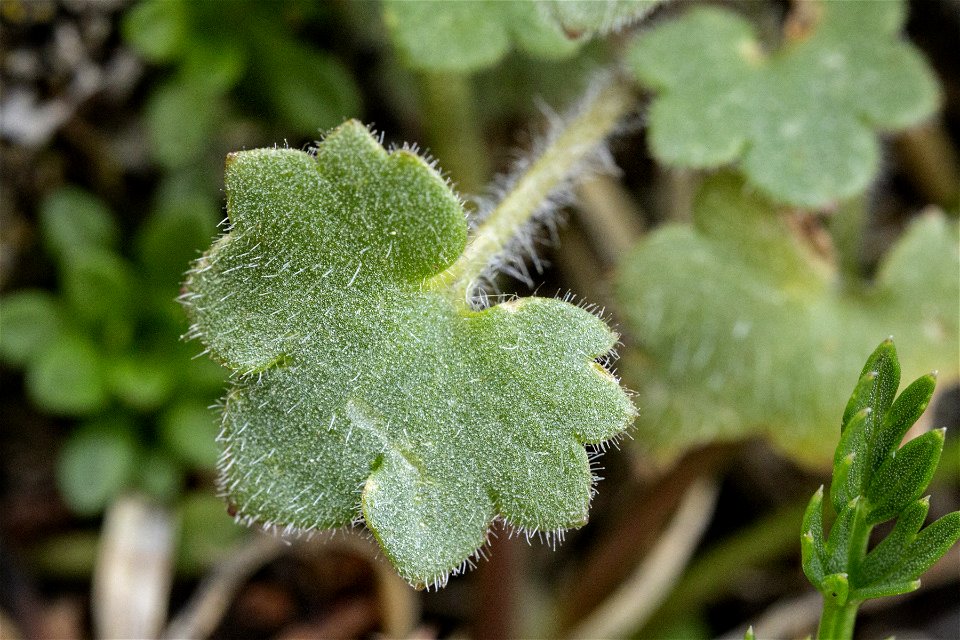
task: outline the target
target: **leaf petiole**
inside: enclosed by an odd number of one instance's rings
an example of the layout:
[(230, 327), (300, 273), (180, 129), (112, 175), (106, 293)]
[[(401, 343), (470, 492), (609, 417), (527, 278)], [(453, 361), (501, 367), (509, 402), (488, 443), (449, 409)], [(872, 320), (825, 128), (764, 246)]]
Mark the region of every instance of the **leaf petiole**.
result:
[(445, 290), (458, 305), (469, 306), (478, 279), (509, 250), (509, 246), (520, 230), (534, 218), (550, 195), (574, 174), (581, 165), (616, 127), (623, 116), (629, 112), (635, 103), (633, 93), (623, 84), (612, 79), (590, 94), (575, 113), (563, 123), (562, 128), (551, 135), (542, 151), (514, 181), (504, 196), (483, 222), (459, 259), (445, 271), (430, 279), (424, 284), (424, 290)]

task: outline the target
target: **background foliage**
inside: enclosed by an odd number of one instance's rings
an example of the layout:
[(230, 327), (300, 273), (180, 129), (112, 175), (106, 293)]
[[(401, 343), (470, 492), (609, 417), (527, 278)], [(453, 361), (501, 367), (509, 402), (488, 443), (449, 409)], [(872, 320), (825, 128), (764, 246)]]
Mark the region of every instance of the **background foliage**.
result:
[[(953, 38), (960, 25), (950, 0), (909, 3), (832, 3), (811, 18), (806, 2), (640, 3), (327, 2), (2, 0), (0, 252), (0, 350), (3, 410), (0, 527), (0, 622), (39, 636), (90, 635), (98, 616), (88, 605), (97, 550), (120, 496), (145, 495), (177, 524), (170, 613), (180, 611), (202, 572), (242, 548), (248, 531), (233, 524), (214, 488), (216, 409), (227, 375), (180, 338), (188, 324), (175, 301), (186, 266), (217, 232), (222, 210), (223, 157), (230, 151), (277, 145), (303, 149), (349, 116), (374, 123), (387, 145), (418, 141), (435, 157), (473, 209), (481, 206), (492, 175), (510, 170), (532, 132), (573, 102), (598, 68), (619, 68), (634, 85), (642, 117), (628, 120), (610, 149), (622, 175), (585, 184), (558, 235), (537, 262), (495, 282), (502, 293), (575, 294), (603, 306), (622, 337), (618, 367), (640, 410), (632, 438), (604, 456), (590, 522), (554, 551), (498, 532), (486, 562), (439, 593), (384, 597), (382, 573), (359, 544), (337, 541), (321, 547), (322, 563), (291, 550), (247, 579), (212, 633), (216, 636), (361, 635), (394, 628), (401, 610), (426, 634), (539, 635), (572, 631), (623, 585), (699, 482), (715, 483), (719, 496), (699, 509), (704, 538), (693, 541), (691, 564), (645, 618), (623, 633), (647, 637), (712, 637), (761, 620), (765, 609), (807, 594), (795, 540), (804, 504), (829, 471), (844, 399), (873, 345), (893, 333), (907, 379), (939, 369), (938, 392), (922, 428), (948, 427), (941, 471), (931, 482), (930, 520), (958, 504), (958, 244), (960, 85)], [(955, 551), (931, 570), (917, 596), (863, 614), (864, 637), (915, 630), (948, 638), (957, 616)]]

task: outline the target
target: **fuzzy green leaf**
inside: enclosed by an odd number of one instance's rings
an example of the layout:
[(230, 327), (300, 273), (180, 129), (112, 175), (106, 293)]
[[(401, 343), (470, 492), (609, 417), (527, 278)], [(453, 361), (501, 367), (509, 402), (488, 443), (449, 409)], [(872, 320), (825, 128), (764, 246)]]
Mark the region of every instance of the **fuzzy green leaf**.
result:
[(640, 20), (664, 0), (548, 0), (545, 5), (567, 34), (576, 37), (585, 34), (596, 33), (603, 34), (617, 30), (633, 22)]
[(876, 584), (894, 571), (903, 557), (905, 550), (911, 545), (924, 522), (929, 508), (929, 499), (917, 500), (900, 514), (892, 531), (872, 550), (868, 553), (861, 565), (857, 576), (858, 584), (866, 587)]
[(659, 160), (675, 166), (710, 168), (738, 160), (751, 183), (779, 201), (802, 206), (819, 206), (863, 192), (877, 170), (879, 153), (874, 129), (893, 130), (913, 125), (934, 112), (940, 100), (936, 79), (916, 49), (896, 37), (905, 17), (902, 2), (822, 2), (823, 16), (813, 33), (768, 56), (756, 40), (751, 25), (733, 12), (713, 7), (696, 8), (685, 15), (638, 36), (628, 56), (637, 80), (659, 93), (649, 113), (651, 151)]
[(412, 68), (434, 71), (468, 72), (490, 67), (497, 63), (515, 46), (541, 59), (561, 59), (571, 55), (581, 46), (578, 41), (567, 36), (541, 3), (518, 0), (462, 0), (455, 2), (444, 0), (420, 0), (413, 2), (398, 0), (384, 0), (384, 19), (392, 39), (403, 61)]
[(462, 206), (434, 169), (408, 150), (386, 153), (362, 125), (349, 121), (326, 137), (314, 156), (285, 148), (242, 152), (228, 157), (226, 183), (231, 230), (196, 264), (184, 298), (198, 331), (215, 356), (240, 375), (227, 397), (223, 425), (224, 462), (221, 482), (241, 516), (252, 522), (301, 529), (341, 527), (361, 515), (401, 575), (416, 586), (441, 583), (484, 543), (490, 523), (498, 514), (513, 525), (546, 532), (582, 525), (586, 520), (593, 479), (584, 444), (602, 442), (617, 435), (631, 420), (635, 410), (615, 379), (592, 360), (610, 350), (617, 337), (597, 317), (564, 302), (537, 298), (515, 300), (478, 312), (455, 306), (442, 292), (422, 291), (422, 282), (452, 264), (465, 247), (466, 227)]
[[(623, 374), (639, 391), (638, 443), (663, 459), (695, 444), (763, 435), (796, 459), (819, 465), (833, 456), (836, 437), (837, 408), (845, 406), (850, 382), (863, 367), (863, 355), (875, 349), (877, 337), (897, 335), (904, 377), (912, 380), (936, 368), (948, 382), (960, 374), (960, 250), (956, 225), (937, 213), (918, 217), (884, 258), (874, 281), (855, 293), (839, 285), (837, 267), (813, 255), (774, 208), (732, 176), (720, 174), (709, 179), (695, 201), (693, 225), (668, 225), (646, 236), (625, 260), (616, 284), (619, 303), (632, 334), (642, 340), (638, 350), (623, 360)], [(892, 399), (886, 391), (878, 399), (885, 403)]]
[(924, 434), (906, 443), (894, 456), (887, 459), (872, 478), (868, 486), (865, 494), (870, 506), (868, 522), (872, 524), (879, 523), (897, 516), (911, 503), (918, 499), (925, 490), (938, 465), (944, 442), (944, 429), (938, 429)]

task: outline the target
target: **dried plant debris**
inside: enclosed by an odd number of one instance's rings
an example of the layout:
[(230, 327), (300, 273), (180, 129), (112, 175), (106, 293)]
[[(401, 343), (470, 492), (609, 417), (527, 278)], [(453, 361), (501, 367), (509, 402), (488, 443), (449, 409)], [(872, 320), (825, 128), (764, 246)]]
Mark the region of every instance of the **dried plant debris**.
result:
[(778, 201), (805, 207), (819, 207), (864, 191), (877, 171), (880, 153), (874, 130), (891, 131), (909, 127), (930, 116), (937, 109), (941, 95), (935, 78), (916, 48), (897, 38), (907, 12), (904, 2), (824, 2), (819, 23), (809, 33), (788, 42), (771, 55), (762, 50), (749, 23), (730, 11), (712, 7), (696, 8), (639, 36), (632, 45), (628, 63), (639, 81), (659, 94), (653, 101), (649, 116), (651, 150), (655, 157), (668, 165), (711, 169), (737, 161), (750, 182)]
[(619, 434), (633, 418), (634, 408), (614, 377), (594, 360), (610, 351), (617, 338), (598, 317), (557, 299), (526, 298), (475, 311), (440, 291), (423, 290), (423, 282), (451, 265), (465, 248), (467, 228), (461, 203), (435, 170), (409, 149), (386, 152), (360, 123), (349, 121), (335, 130), (310, 154), (284, 148), (235, 153), (228, 158), (226, 180), (230, 229), (194, 267), (183, 299), (209, 351), (237, 374), (224, 406), (221, 486), (243, 520), (267, 527), (296, 531), (342, 527), (362, 518), (402, 577), (417, 586), (438, 585), (472, 561), (496, 518), (528, 531), (555, 532), (585, 524), (594, 479), (586, 445), (605, 443)]

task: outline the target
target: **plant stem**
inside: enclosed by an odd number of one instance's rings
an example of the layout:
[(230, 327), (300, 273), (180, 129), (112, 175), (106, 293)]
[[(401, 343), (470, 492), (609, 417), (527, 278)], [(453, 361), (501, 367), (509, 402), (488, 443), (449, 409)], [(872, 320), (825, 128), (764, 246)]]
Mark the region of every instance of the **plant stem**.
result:
[[(852, 640), (855, 621), (860, 601), (846, 601), (841, 605), (824, 595), (823, 610), (818, 631), (818, 640)], [(869, 539), (873, 526), (867, 523), (864, 500), (861, 496), (854, 518), (854, 522), (849, 541), (848, 554), (845, 571), (851, 575), (856, 575), (866, 555)]]
[(817, 635), (818, 640), (847, 640), (852, 639), (856, 616), (859, 603), (847, 603), (843, 606), (839, 606), (831, 602), (828, 598), (824, 598), (823, 610)]
[(426, 283), (425, 288), (445, 291), (459, 304), (469, 306), (472, 292), (477, 280), (505, 251), (512, 239), (534, 216), (553, 191), (564, 184), (582, 161), (589, 156), (614, 129), (620, 120), (633, 106), (635, 100), (627, 87), (614, 81), (610, 81), (598, 90), (594, 90), (573, 116), (565, 119), (561, 129), (551, 136), (540, 154), (513, 183), (503, 198), (481, 225), (461, 256), (451, 267)]
[(424, 120), (427, 138), (432, 154), (449, 174), (461, 194), (477, 194), (490, 177), (490, 168), (484, 140), (474, 105), (475, 101), (470, 77), (462, 74), (450, 73), (425, 73), (420, 76), (421, 97), (425, 116)]

